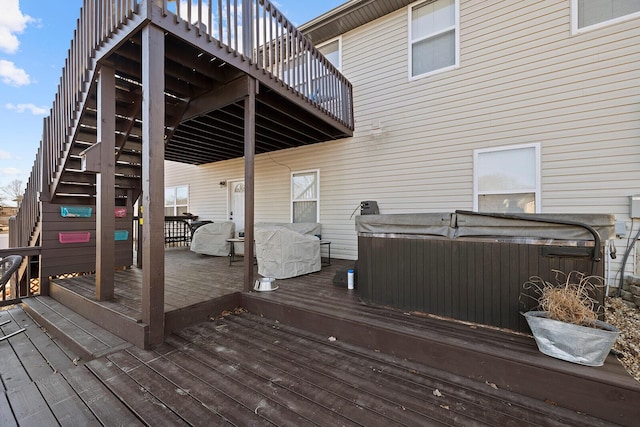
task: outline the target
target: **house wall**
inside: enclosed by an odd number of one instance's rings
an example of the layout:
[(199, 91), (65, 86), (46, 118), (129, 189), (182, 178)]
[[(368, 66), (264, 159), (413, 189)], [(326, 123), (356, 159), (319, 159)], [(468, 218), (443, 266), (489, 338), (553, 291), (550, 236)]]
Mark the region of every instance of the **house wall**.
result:
[[(382, 213), (439, 212), (473, 208), (473, 150), (527, 143), (541, 144), (541, 213), (611, 213), (630, 227), (628, 196), (640, 192), (640, 30), (638, 18), (572, 36), (570, 0), (536, 2), (462, 1), (460, 8), (460, 68), (414, 80), (408, 80), (408, 10), (404, 8), (342, 35), (342, 71), (354, 86), (355, 133), (352, 138), (256, 156), (256, 221), (290, 221), (290, 170), (320, 170), (320, 217), (324, 238), (332, 241), (332, 257), (357, 259), (357, 243), (352, 212), (361, 200), (377, 200)], [(166, 163), (166, 185), (190, 184), (190, 210), (204, 219), (225, 220), (227, 191), (218, 184), (222, 180), (243, 177), (242, 159), (195, 167)], [(613, 278), (627, 239), (616, 241), (620, 257), (608, 267)], [(381, 135), (372, 129), (379, 124)]]

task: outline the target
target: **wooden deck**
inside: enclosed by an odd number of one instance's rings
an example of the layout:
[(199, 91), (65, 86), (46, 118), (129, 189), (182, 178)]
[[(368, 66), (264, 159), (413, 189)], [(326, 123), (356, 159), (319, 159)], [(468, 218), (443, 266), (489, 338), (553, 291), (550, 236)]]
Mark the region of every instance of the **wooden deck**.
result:
[[(176, 281), (168, 292), (179, 294), (183, 302), (170, 305), (167, 313), (206, 312), (204, 321), (166, 333), (165, 343), (147, 351), (127, 344), (91, 323), (84, 322), (51, 298), (25, 299), (24, 308), (51, 306), (57, 315), (53, 323), (67, 322), (76, 335), (73, 350), (58, 340), (46, 340), (41, 330), (17, 306), (0, 314), (19, 319), (2, 328), (4, 335), (19, 325), (27, 324), (27, 332), (0, 344), (3, 360), (12, 360), (0, 369), (5, 390), (0, 402), (0, 414), (10, 407), (14, 419), (0, 419), (0, 425), (30, 424), (32, 418), (42, 425), (41, 411), (64, 425), (74, 420), (77, 424), (218, 425), (496, 425), (588, 426), (633, 425), (640, 416), (640, 384), (631, 379), (612, 355), (603, 367), (591, 368), (552, 359), (538, 352), (531, 337), (416, 313), (363, 305), (355, 293), (334, 282), (334, 277), (346, 280), (343, 273), (354, 263), (337, 259), (317, 273), (277, 282), (277, 291), (240, 293), (232, 285), (235, 275), (239, 288), (242, 282), (242, 260), (229, 266), (227, 258), (202, 257), (183, 250), (171, 251), (166, 255), (183, 268), (189, 280)], [(224, 288), (234, 293), (235, 298), (199, 311), (198, 294), (222, 292)], [(130, 285), (110, 307), (132, 313), (136, 312), (134, 286)], [(41, 396), (37, 416), (25, 406), (33, 394)], [(95, 403), (96, 399), (117, 401), (110, 412)], [(69, 396), (46, 394), (54, 381), (56, 391)], [(58, 409), (57, 402), (65, 402), (66, 419)], [(12, 381), (15, 369), (22, 373), (20, 382)], [(49, 362), (47, 353), (57, 355)], [(197, 305), (184, 307), (190, 301)], [(79, 357), (78, 367), (72, 362)]]
[(0, 425), (236, 425), (240, 426), (269, 425), (292, 426), (316, 425), (331, 426), (451, 425), (466, 426), (604, 426), (610, 423), (496, 387), (491, 383), (475, 381), (417, 363), (288, 326), (274, 320), (240, 310), (185, 329), (168, 336), (165, 343), (151, 351), (130, 347), (84, 362), (43, 332), (18, 305), (0, 312), (0, 319), (12, 318), (11, 324), (2, 328), (5, 335), (20, 324), (27, 331), (0, 344), (2, 389), (0, 396)]
[[(217, 313), (240, 306), (243, 287), (243, 268), (244, 258), (240, 256), (232, 263), (225, 257), (215, 257), (193, 253), (186, 247), (165, 248), (165, 334), (192, 324), (207, 320), (211, 313)], [(142, 320), (141, 296), (142, 292), (142, 270), (134, 267), (125, 270), (117, 271), (115, 277), (114, 299), (107, 301), (97, 301), (95, 295), (95, 275), (89, 275), (53, 280), (50, 286), (50, 295), (56, 300), (67, 306), (72, 307), (80, 314), (90, 320), (105, 327), (118, 336), (141, 347), (145, 347), (148, 332)], [(331, 266), (324, 266), (319, 277), (332, 277), (337, 268), (353, 264), (353, 262), (333, 259)], [(297, 283), (297, 279), (281, 280), (277, 283)], [(257, 265), (254, 265), (254, 275), (257, 279)]]
[[(230, 265), (227, 257), (216, 257), (197, 254), (190, 251), (188, 247), (165, 248), (165, 312), (170, 312), (192, 306), (201, 302), (217, 298), (243, 290), (243, 258), (238, 256), (237, 261)], [(100, 302), (102, 306), (108, 307), (137, 321), (142, 319), (141, 312), (142, 269), (133, 267), (125, 270), (117, 271), (115, 275), (115, 287), (113, 300)], [(56, 284), (89, 299), (95, 299), (95, 275), (87, 275), (71, 278), (54, 280)]]

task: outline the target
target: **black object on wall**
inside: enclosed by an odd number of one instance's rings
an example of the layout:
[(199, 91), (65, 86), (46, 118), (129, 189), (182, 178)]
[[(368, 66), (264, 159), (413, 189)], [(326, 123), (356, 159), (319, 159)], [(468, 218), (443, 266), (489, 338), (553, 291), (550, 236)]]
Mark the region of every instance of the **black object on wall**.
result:
[(360, 214), (363, 215), (372, 215), (379, 214), (379, 210), (378, 205), (376, 201), (362, 201), (360, 204), (361, 211)]

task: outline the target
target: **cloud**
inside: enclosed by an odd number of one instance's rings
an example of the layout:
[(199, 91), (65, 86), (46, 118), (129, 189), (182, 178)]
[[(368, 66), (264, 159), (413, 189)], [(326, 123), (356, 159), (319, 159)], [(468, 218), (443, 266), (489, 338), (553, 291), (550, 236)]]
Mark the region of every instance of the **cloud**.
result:
[(0, 160), (8, 160), (13, 158), (13, 156), (9, 152), (2, 150), (0, 150)]
[(20, 169), (12, 167), (9, 167), (5, 168), (0, 168), (0, 176), (16, 176), (21, 174), (22, 173)]
[(0, 60), (0, 79), (2, 79), (2, 82), (9, 85), (18, 87), (21, 86), (29, 85), (31, 81), (29, 76), (22, 68), (17, 68), (13, 62), (4, 60)]
[(4, 105), (6, 109), (15, 111), (19, 113), (23, 113), (27, 111), (31, 112), (31, 114), (36, 115), (46, 115), (50, 110), (46, 107), (40, 107), (30, 103), (26, 104), (16, 104), (9, 103)]
[(19, 41), (17, 35), (22, 33), (28, 24), (37, 22), (31, 16), (22, 14), (20, 9), (18, 0), (2, 0), (3, 5), (1, 14), (0, 15), (0, 51), (11, 54), (16, 52), (19, 47)]

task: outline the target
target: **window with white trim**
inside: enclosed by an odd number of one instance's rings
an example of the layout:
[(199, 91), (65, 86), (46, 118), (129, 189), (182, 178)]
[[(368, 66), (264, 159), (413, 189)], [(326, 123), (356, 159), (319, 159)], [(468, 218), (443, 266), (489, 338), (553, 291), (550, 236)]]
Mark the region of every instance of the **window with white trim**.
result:
[[(336, 86), (335, 77), (334, 73), (323, 63), (315, 58), (306, 51), (298, 55), (290, 58), (285, 64), (286, 69), (284, 71), (283, 81), (291, 85), (299, 92), (307, 96), (313, 101), (321, 105), (330, 110), (336, 110), (336, 102), (341, 102), (342, 96), (341, 86)], [(329, 63), (339, 71), (341, 68), (341, 38), (337, 38), (322, 45), (316, 48), (327, 59)]]
[(292, 223), (307, 222), (319, 222), (319, 171), (314, 171), (292, 172), (291, 194), (292, 206)]
[(474, 150), (474, 210), (480, 212), (519, 213), (540, 213), (540, 144), (526, 144), (522, 145), (486, 149)]
[(321, 45), (317, 47), (318, 51), (332, 64), (337, 68), (335, 69), (341, 70), (341, 38), (337, 38)]
[(165, 187), (165, 201), (164, 205), (165, 207), (164, 211), (165, 216), (178, 216), (188, 212), (188, 194), (189, 196), (188, 186), (178, 186), (174, 187)]
[(438, 0), (434, 1), (425, 1), (409, 6), (409, 78), (431, 74), (431, 73), (456, 67), (459, 62), (459, 0)]
[(572, 28), (574, 32), (580, 32), (581, 30), (595, 28), (636, 17), (640, 17), (640, 0), (572, 0)]

